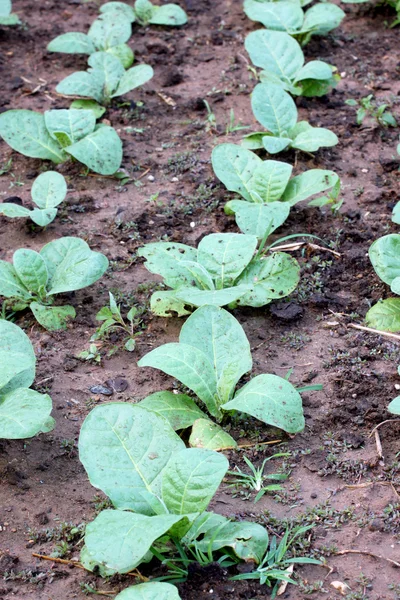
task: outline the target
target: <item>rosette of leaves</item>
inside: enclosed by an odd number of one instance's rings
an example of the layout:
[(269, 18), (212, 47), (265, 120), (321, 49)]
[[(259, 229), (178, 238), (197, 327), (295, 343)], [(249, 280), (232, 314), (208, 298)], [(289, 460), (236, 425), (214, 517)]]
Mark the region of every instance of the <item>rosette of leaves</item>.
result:
[(32, 311), (37, 321), (46, 329), (52, 331), (66, 328), (68, 319), (76, 317), (74, 307), (68, 305), (60, 306), (52, 306), (55, 295), (75, 291), (86, 287), (97, 281), (104, 273), (108, 266), (108, 260), (103, 254), (92, 251), (86, 242), (79, 238), (71, 237), (63, 237), (46, 244), (39, 252), (29, 249), (18, 249), (13, 256), (13, 264), (0, 260), (0, 295), (7, 299), (6, 306), (15, 311), (23, 310), (29, 307)]
[(132, 64), (134, 60), (134, 54), (130, 48), (126, 43), (130, 38), (132, 34), (132, 29), (131, 22), (122, 12), (114, 11), (109, 13), (99, 16), (92, 24), (87, 34), (79, 32), (69, 32), (56, 37), (47, 45), (47, 50), (51, 52), (57, 52), (71, 54), (83, 54), (90, 55), (99, 51), (104, 51), (118, 58), (125, 68), (129, 68)]
[(336, 73), (336, 68), (322, 61), (315, 60), (305, 63), (304, 55), (300, 45), (294, 38), (285, 32), (264, 29), (260, 29), (247, 35), (245, 42), (245, 47), (253, 64), (262, 69), (260, 73), (260, 81), (266, 83), (275, 83), (291, 94), (297, 96), (304, 96), (308, 97), (325, 95), (340, 80), (340, 76)]
[(271, 83), (260, 83), (255, 88), (251, 96), (251, 102), (253, 113), (258, 122), (266, 128), (269, 132), (258, 132), (246, 136), (243, 141), (243, 146), (251, 150), (263, 148), (272, 155), (291, 148), (314, 153), (322, 147), (332, 147), (338, 143), (338, 139), (335, 133), (325, 128), (313, 127), (306, 121), (297, 121), (298, 113), (294, 100), (279, 84)]
[[(369, 247), (369, 257), (376, 273), (383, 282), (390, 286), (391, 291), (395, 294), (400, 295), (400, 234), (389, 234), (378, 239)], [(400, 332), (400, 298), (389, 298), (380, 301), (371, 308), (366, 315), (366, 322), (370, 326), (383, 331), (396, 332)]]
[[(287, 219), (291, 206), (312, 196), (328, 190), (331, 196), (336, 198), (340, 190), (340, 180), (337, 174), (330, 170), (312, 169), (291, 178), (293, 167), (287, 163), (271, 160), (264, 161), (253, 152), (240, 146), (228, 143), (219, 145), (214, 148), (212, 154), (212, 165), (216, 176), (228, 189), (241, 195), (244, 200), (231, 200), (225, 206), (225, 213), (234, 214), (238, 225), (242, 232), (246, 234), (256, 235), (259, 239), (263, 239), (266, 232), (271, 233)], [(323, 196), (311, 202), (320, 206), (331, 201), (330, 197)]]
[(148, 270), (163, 277), (164, 283), (173, 290), (152, 293), (151, 302), (151, 311), (160, 316), (171, 316), (174, 312), (181, 316), (190, 313), (185, 307), (198, 307), (206, 304), (216, 306), (228, 305), (232, 308), (239, 305), (259, 307), (290, 294), (298, 285), (300, 268), (297, 261), (286, 253), (277, 252), (265, 257), (256, 251), (258, 241), (256, 236), (232, 233), (211, 234), (203, 238), (196, 249), (180, 243), (163, 242), (151, 243), (139, 249), (138, 255), (146, 258), (145, 266)]
[(47, 111), (43, 114), (33, 111), (23, 110), (10, 110), (0, 114), (0, 135), (9, 145), (12, 149), (28, 157), (50, 160), (56, 164), (65, 162), (72, 158), (86, 165), (90, 170), (103, 175), (112, 175), (118, 170), (122, 161), (122, 143), (117, 133), (112, 127), (102, 124), (96, 124), (96, 118), (92, 110), (80, 109), (57, 109)]
[(57, 214), (57, 207), (65, 198), (67, 191), (67, 186), (64, 177), (60, 174), (54, 171), (48, 171), (39, 175), (33, 183), (31, 191), (32, 201), (36, 206), (32, 211), (27, 208), (16, 203), (4, 202), (0, 205), (0, 213), (10, 218), (26, 217), (31, 219), (33, 222), (42, 227), (46, 226), (54, 220)]
[(49, 395), (40, 393), (29, 388), (35, 380), (35, 370), (36, 360), (33, 347), (28, 337), (19, 326), (1, 318), (0, 323), (0, 358), (1, 362), (0, 387), (0, 439), (23, 439), (32, 437), (42, 432), (48, 432), (54, 428), (55, 422), (50, 416), (52, 408), (52, 401)]
[(100, 9), (102, 13), (108, 14), (116, 12), (122, 15), (131, 22), (137, 22), (141, 25), (150, 25), (180, 26), (187, 23), (187, 16), (185, 12), (179, 5), (170, 3), (159, 6), (153, 4), (148, 0), (137, 0), (132, 7), (123, 2), (108, 2), (102, 5)]
[(11, 0), (0, 0), (0, 26), (3, 25), (7, 26), (16, 25), (20, 24), (21, 22), (17, 14), (12, 13), (12, 4)]
[(165, 344), (149, 352), (138, 362), (138, 366), (156, 368), (175, 378), (195, 393), (210, 413), (217, 421), (221, 421), (227, 411), (238, 411), (252, 416), (262, 422), (290, 433), (296, 433), (304, 429), (304, 420), (301, 395), (289, 381), (278, 376), (270, 374), (262, 374), (253, 378), (239, 390), (235, 392), (237, 384), (241, 377), (252, 369), (252, 360), (249, 342), (240, 324), (230, 313), (221, 308), (206, 305), (196, 310), (187, 320), (181, 330), (178, 343)]
[(89, 57), (88, 62), (90, 68), (86, 71), (78, 71), (68, 76), (57, 85), (56, 91), (61, 94), (78, 97), (92, 98), (102, 105), (108, 105), (111, 99), (125, 94), (142, 85), (148, 81), (153, 77), (153, 69), (148, 65), (142, 64), (125, 70), (119, 59), (106, 52), (96, 52)]
[(339, 26), (345, 15), (344, 11), (334, 4), (328, 2), (318, 3), (304, 12), (303, 7), (310, 2), (302, 2), (295, 0), (270, 1), (266, 0), (245, 0), (244, 5), (244, 10), (249, 19), (262, 23), (266, 29), (279, 31), (283, 31), (297, 38), (303, 47), (307, 43), (313, 35), (325, 35), (335, 28)]

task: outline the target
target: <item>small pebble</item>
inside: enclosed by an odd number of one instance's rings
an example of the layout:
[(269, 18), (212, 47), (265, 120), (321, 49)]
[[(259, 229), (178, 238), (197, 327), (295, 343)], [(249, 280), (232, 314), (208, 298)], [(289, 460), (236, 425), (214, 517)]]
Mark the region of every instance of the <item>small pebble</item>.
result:
[(155, 181), (155, 177), (153, 175), (149, 175), (147, 179), (151, 182)]
[(192, 221), (190, 224), (190, 227), (193, 228), (194, 228), (196, 224), (194, 224), (196, 223)]
[(178, 177), (173, 177), (171, 180), (171, 182), (178, 182), (179, 181)]

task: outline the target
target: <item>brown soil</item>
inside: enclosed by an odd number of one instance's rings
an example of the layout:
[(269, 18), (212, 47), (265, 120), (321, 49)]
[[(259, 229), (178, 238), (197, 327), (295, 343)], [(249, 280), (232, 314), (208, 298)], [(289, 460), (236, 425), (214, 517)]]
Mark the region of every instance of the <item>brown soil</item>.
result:
[[(58, 169), (67, 177), (69, 192), (56, 220), (44, 231), (34, 230), (23, 220), (0, 219), (0, 258), (9, 260), (17, 247), (39, 248), (47, 242), (63, 235), (81, 236), (112, 260), (112, 268), (96, 285), (70, 296), (78, 315), (66, 332), (47, 334), (26, 313), (16, 321), (29, 333), (38, 357), (36, 387), (52, 393), (56, 430), (31, 440), (3, 442), (0, 447), (0, 599), (84, 599), (83, 585), (115, 594), (134, 580), (127, 576), (106, 582), (77, 568), (35, 559), (31, 553), (48, 554), (67, 536), (65, 523), (82, 524), (91, 520), (101, 497), (88, 481), (78, 458), (76, 445), (82, 421), (93, 406), (111, 399), (91, 393), (89, 388), (120, 376), (130, 384), (127, 390), (114, 393), (111, 400), (137, 400), (157, 390), (173, 388), (174, 380), (150, 369), (138, 369), (137, 360), (153, 347), (177, 339), (182, 320), (152, 318), (147, 305), (156, 281), (135, 257), (136, 248), (147, 242), (167, 238), (194, 245), (207, 233), (237, 230), (222, 208), (228, 195), (214, 178), (208, 157), (216, 143), (241, 140), (241, 132), (224, 135), (232, 107), (236, 120), (255, 127), (248, 98), (253, 85), (243, 44), (245, 35), (258, 26), (244, 16), (241, 0), (186, 0), (190, 21), (183, 29), (136, 28), (130, 44), (138, 60), (153, 65), (156, 77), (105, 114), (124, 141), (124, 167), (131, 181), (125, 186), (110, 178), (83, 175), (79, 165), (63, 165)], [(367, 256), (369, 244), (382, 234), (396, 230), (389, 217), (398, 195), (399, 161), (395, 152), (398, 130), (383, 130), (369, 122), (360, 127), (355, 124), (355, 110), (344, 103), (347, 97), (359, 98), (370, 94), (390, 100), (399, 119), (398, 29), (388, 29), (389, 12), (345, 5), (347, 17), (340, 28), (326, 38), (314, 38), (304, 51), (308, 59), (319, 58), (337, 66), (343, 80), (328, 97), (297, 100), (301, 115), (314, 124), (333, 128), (341, 141), (336, 148), (318, 152), (315, 157), (290, 152), (278, 158), (296, 163), (296, 172), (315, 167), (334, 169), (342, 179), (344, 204), (339, 214), (298, 205), (278, 234), (312, 233), (332, 243), (340, 258), (328, 252), (296, 253), (303, 268), (301, 287), (293, 294), (294, 318), (286, 321), (287, 309), (277, 305), (263, 309), (241, 309), (234, 312), (249, 337), (253, 350), (254, 374), (269, 372), (284, 376), (291, 367), (293, 384), (323, 383), (323, 391), (304, 394), (307, 429), (293, 439), (282, 439), (292, 454), (287, 463), (292, 473), (279, 497), (265, 496), (256, 504), (242, 496), (236, 497), (225, 483), (210, 507), (226, 515), (257, 520), (278, 535), (285, 528), (280, 519), (317, 524), (310, 535), (309, 548), (323, 553), (331, 570), (316, 566), (295, 569), (303, 586), (315, 584), (314, 598), (340, 598), (331, 581), (347, 582), (354, 598), (385, 599), (400, 598), (389, 586), (400, 583), (400, 573), (385, 559), (400, 560), (400, 465), (396, 457), (400, 450), (400, 425), (397, 421), (379, 428), (384, 458), (379, 458), (371, 429), (389, 416), (386, 407), (396, 393), (400, 349), (397, 343), (348, 328), (349, 322), (361, 322), (369, 306), (388, 292), (373, 271)], [(62, 77), (86, 65), (84, 57), (47, 54), (46, 45), (55, 35), (72, 30), (86, 31), (99, 10), (95, 2), (14, 0), (14, 8), (26, 24), (20, 28), (0, 28), (1, 110), (24, 108), (39, 110), (69, 106), (53, 90)], [(109, 289), (114, 290), (125, 309), (133, 304), (143, 309), (144, 330), (132, 355), (121, 349), (98, 366), (76, 360), (96, 328), (95, 313), (107, 302)], [(180, 590), (183, 600), (263, 598), (270, 590), (252, 583), (229, 581), (229, 573), (214, 565), (206, 569), (195, 569)], [(0, 178), (1, 201), (15, 195), (28, 202), (31, 183), (43, 167), (41, 161), (19, 156), (1, 142), (0, 163), (12, 158), (11, 169)], [(249, 419), (241, 421), (234, 433), (243, 445), (274, 439), (277, 433)], [(245, 454), (257, 464), (278, 447), (252, 446)], [(307, 587), (288, 586), (283, 598), (306, 598)], [(205, 97), (216, 115), (217, 131), (206, 127)], [(79, 533), (68, 546), (65, 559), (77, 559), (80, 551)], [(334, 549), (371, 552), (381, 558), (360, 554), (335, 555)], [(231, 452), (231, 468), (242, 465), (241, 452)], [(276, 470), (282, 461), (271, 461), (270, 468)], [(116, 338), (103, 351), (119, 343)]]

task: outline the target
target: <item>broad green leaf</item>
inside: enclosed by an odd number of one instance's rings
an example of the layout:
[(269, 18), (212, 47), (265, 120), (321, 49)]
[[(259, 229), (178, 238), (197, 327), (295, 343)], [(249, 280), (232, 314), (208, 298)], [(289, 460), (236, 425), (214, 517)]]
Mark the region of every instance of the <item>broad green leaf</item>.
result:
[(398, 202), (397, 202), (393, 209), (392, 214), (392, 221), (397, 224), (400, 224), (400, 201)]
[(31, 302), (30, 307), (36, 319), (46, 330), (51, 331), (66, 330), (68, 322), (76, 316), (75, 310), (71, 305), (57, 306), (46, 306), (36, 302)]
[(26, 156), (50, 160), (56, 163), (60, 163), (66, 160), (67, 156), (57, 142), (51, 137), (46, 128), (44, 116), (40, 113), (28, 110), (10, 110), (0, 114), (0, 134), (10, 147)]
[[(282, 87), (286, 91), (290, 92), (292, 95), (296, 95), (298, 90), (296, 86), (292, 84), (289, 80), (285, 79), (285, 80), (281, 79), (278, 75), (272, 72), (265, 69), (260, 72), (259, 75), (260, 82), (270, 84), (268, 83), (276, 84)], [(275, 32), (280, 33), (287, 35), (283, 32)]]
[(257, 247), (257, 239), (255, 236), (231, 233), (219, 234), (206, 235), (199, 243), (197, 253), (197, 260), (210, 274), (215, 281), (216, 289), (230, 287), (250, 262)]
[(264, 258), (253, 261), (245, 271), (240, 278), (239, 283), (245, 283), (253, 287), (250, 291), (236, 302), (237, 304), (258, 307), (265, 305), (273, 299), (278, 299), (286, 296), (296, 289), (300, 279), (300, 268), (298, 262), (288, 254), (283, 252), (276, 252)]
[(197, 395), (206, 405), (208, 409), (214, 416), (218, 414), (218, 410), (216, 405), (217, 383), (216, 376), (208, 357), (200, 350), (193, 346), (183, 343), (168, 343), (157, 348), (145, 355), (138, 363), (138, 367), (151, 367), (159, 369), (177, 379), (197, 394)]
[(98, 125), (93, 133), (89, 134), (83, 139), (67, 148), (66, 151), (89, 168), (95, 172), (104, 175), (113, 175), (120, 167), (122, 160), (122, 143), (116, 131), (111, 127), (103, 125)]
[(21, 22), (17, 14), (13, 13), (7, 16), (0, 16), (0, 25), (11, 26), (16, 25), (21, 23)]
[(278, 161), (271, 160), (267, 160), (258, 165), (254, 171), (251, 179), (248, 184), (253, 201), (265, 203), (274, 202), (281, 199), (287, 187), (293, 168), (290, 164)]
[(196, 285), (199, 289), (206, 290), (214, 290), (215, 286), (212, 277), (205, 267), (198, 262), (190, 261), (182, 261), (182, 265), (190, 272), (193, 278), (192, 285)]
[(147, 516), (119, 510), (103, 510), (94, 520), (86, 526), (85, 537), (85, 546), (90, 559), (104, 566), (115, 573), (127, 573), (140, 564), (155, 540), (165, 534), (172, 526), (180, 521), (182, 517), (170, 514), (166, 515)]
[(170, 513), (181, 515), (198, 512), (204, 512), (218, 488), (229, 466), (228, 460), (223, 455), (211, 450), (196, 448), (185, 449), (173, 455), (162, 474), (162, 499)]
[(127, 19), (132, 23), (135, 21), (135, 13), (133, 8), (124, 2), (114, 1), (110, 1), (112, 2), (107, 2), (100, 7), (100, 12), (103, 13), (117, 12), (121, 12), (123, 17)]
[(393, 414), (400, 415), (400, 396), (398, 396), (390, 402), (387, 408), (389, 412), (390, 412)]
[(395, 333), (400, 331), (400, 298), (390, 298), (379, 302), (370, 308), (365, 317), (367, 325), (378, 330), (387, 331)]
[(389, 234), (378, 239), (369, 247), (369, 257), (376, 273), (384, 283), (391, 285), (394, 279), (400, 276), (400, 234)]
[(257, 166), (263, 162), (257, 155), (250, 151), (235, 144), (227, 143), (229, 144), (220, 144), (215, 147), (212, 152), (212, 164), (214, 172), (218, 179), (226, 186), (228, 190), (236, 192), (243, 196), (248, 201), (252, 200), (249, 187), (249, 183)]
[(269, 537), (265, 528), (256, 523), (244, 521), (240, 522), (228, 522), (216, 532), (215, 529), (211, 529), (206, 532), (202, 540), (198, 544), (200, 549), (206, 552), (211, 544), (212, 551), (216, 551), (225, 548), (231, 548), (236, 556), (247, 563), (253, 561), (258, 565), (263, 558), (268, 547)]
[[(105, 85), (105, 81), (104, 72), (97, 70), (91, 70), (90, 72), (86, 71), (78, 71), (73, 73), (62, 80), (56, 87), (57, 93), (69, 96), (93, 98), (96, 102), (102, 103), (106, 100), (103, 92)], [(92, 132), (95, 126), (91, 130)]]
[(329, 80), (332, 76), (333, 69), (330, 65), (322, 61), (314, 60), (316, 61), (311, 61), (304, 65), (297, 73), (295, 79), (296, 82), (308, 79)]
[(152, 394), (141, 401), (137, 405), (153, 412), (165, 418), (174, 430), (185, 429), (189, 427), (198, 419), (206, 416), (189, 396), (182, 394), (177, 394), (167, 391), (160, 391)]
[(0, 394), (6, 394), (18, 388), (27, 388), (34, 382), (36, 359), (32, 344), (23, 330), (12, 322), (0, 319), (0, 350), (2, 357), (1, 363), (2, 367), (0, 375)]
[(300, 46), (296, 40), (288, 34), (283, 32), (266, 29), (260, 29), (250, 33), (245, 40), (245, 47), (254, 65), (272, 72), (284, 81), (293, 79), (304, 64), (304, 56)]
[(100, 106), (96, 101), (87, 99), (77, 99), (72, 102), (70, 108), (72, 109), (76, 109), (91, 110), (94, 115), (96, 120), (102, 117), (106, 110), (103, 106)]
[(335, 184), (339, 181), (338, 175), (332, 171), (319, 169), (311, 169), (291, 179), (282, 197), (282, 201), (288, 202), (292, 206), (299, 202), (323, 191), (333, 188)]
[(138, 256), (146, 258), (145, 266), (150, 273), (155, 273), (163, 277), (166, 285), (173, 288), (176, 288), (183, 284), (191, 285), (193, 280), (193, 275), (182, 262), (185, 261), (197, 262), (197, 250), (184, 244), (169, 242), (148, 243), (138, 250)]
[(111, 12), (100, 15), (92, 24), (88, 32), (88, 36), (96, 47), (97, 50), (106, 50), (113, 46), (117, 46), (128, 41), (132, 33), (131, 21), (119, 11), (111, 11)]
[(155, 8), (152, 3), (148, 0), (135, 0), (134, 8), (135, 14), (137, 18), (142, 24), (146, 25), (149, 21), (153, 15)]
[(283, 151), (289, 146), (290, 146), (292, 142), (291, 138), (285, 137), (277, 137), (266, 135), (262, 136), (262, 146), (268, 153), (272, 154), (276, 154)]
[(113, 92), (110, 96), (115, 97), (120, 96), (127, 93), (136, 88), (143, 85), (152, 78), (154, 73), (152, 67), (148, 65), (142, 64), (131, 68), (125, 72), (119, 81), (117, 88)]
[(12, 4), (11, 0), (0, 0), (0, 17), (6, 17), (10, 15), (12, 8)]
[(97, 407), (91, 411), (82, 426), (79, 441), (80, 459), (86, 470), (92, 485), (107, 494), (117, 508), (132, 510), (144, 514), (152, 513), (148, 504), (144, 501), (141, 492), (145, 492), (159, 496), (161, 491), (161, 473), (173, 454), (185, 448), (183, 442), (165, 419), (154, 413), (139, 406), (126, 403), (114, 403)]
[(107, 52), (101, 51), (93, 54), (89, 57), (88, 64), (90, 68), (88, 72), (95, 75), (99, 72), (101, 73), (104, 81), (103, 86), (103, 95), (106, 99), (112, 97), (118, 86), (120, 79), (123, 78), (126, 73), (124, 68), (121, 62), (118, 58)]
[(33, 390), (25, 388), (19, 388), (10, 392), (4, 396), (0, 392), (0, 438), (9, 439), (23, 439), (32, 437), (41, 432), (48, 432), (54, 427), (55, 421), (49, 417), (52, 409), (52, 402), (50, 397), (46, 394), (41, 394)]
[(183, 287), (174, 291), (174, 294), (177, 299), (182, 301), (184, 305), (191, 305), (197, 307), (207, 305), (211, 305), (217, 307), (221, 307), (236, 301), (244, 295), (247, 290), (246, 286), (236, 286), (218, 290), (202, 290), (194, 287), (188, 288)]
[(286, 221), (290, 211), (290, 207), (287, 203), (279, 202), (272, 202), (267, 204), (251, 203), (240, 200), (234, 200), (227, 203), (225, 207), (225, 211), (228, 215), (232, 211), (235, 215), (236, 222), (238, 226), (243, 233), (255, 235), (258, 239), (262, 239), (267, 231), (271, 234)]
[(158, 292), (154, 292), (151, 297), (150, 304), (150, 308), (153, 313), (158, 316), (167, 317), (177, 316), (180, 317), (190, 314), (190, 311), (185, 308), (185, 302), (175, 297), (175, 291), (162, 291)]
[(255, 150), (263, 148), (263, 137), (266, 135), (265, 132), (254, 132), (256, 133), (249, 134), (244, 137), (241, 143), (242, 147), (243, 147), (249, 150)]
[(16, 272), (23, 285), (27, 288), (30, 293), (43, 293), (48, 280), (48, 273), (45, 261), (40, 254), (30, 249), (23, 249), (21, 248), (16, 251), (13, 256), (13, 264)]
[(189, 446), (196, 448), (204, 448), (215, 451), (218, 450), (224, 450), (238, 447), (237, 443), (222, 427), (206, 418), (198, 418), (194, 421), (189, 441)]
[(127, 588), (120, 593), (115, 598), (115, 600), (181, 600), (177, 588), (173, 585), (168, 583), (151, 581), (152, 582), (135, 585)]
[(72, 144), (73, 143), (77, 142), (92, 132), (95, 127), (95, 118), (91, 110), (63, 109), (48, 110), (44, 114), (46, 127), (51, 136), (56, 138), (56, 133), (63, 133), (67, 135)]
[(262, 374), (249, 381), (236, 395), (235, 398), (221, 407), (225, 410), (237, 410), (249, 414), (267, 424), (281, 429), (289, 433), (296, 433), (302, 431), (305, 425), (301, 397), (292, 384), (287, 380), (272, 374)]
[(219, 514), (212, 512), (204, 512), (196, 517), (188, 531), (182, 539), (183, 544), (188, 547), (192, 545), (194, 541), (201, 539), (202, 536), (209, 531), (215, 532), (215, 530), (228, 522), (227, 518)]
[(48, 171), (39, 175), (35, 180), (32, 186), (31, 193), (32, 199), (37, 206), (42, 209), (53, 208), (59, 205), (65, 198), (67, 191), (67, 185), (65, 179), (60, 173), (53, 171)]
[(19, 217), (29, 217), (31, 212), (30, 210), (22, 206), (12, 203), (2, 203), (0, 206), (0, 213), (10, 218)]
[(214, 377), (217, 383), (219, 405), (226, 401), (230, 398), (237, 383), (244, 374), (251, 370), (252, 361), (249, 342), (239, 322), (226, 310), (212, 306), (203, 306), (195, 311), (187, 320), (182, 327), (179, 338), (179, 347), (188, 345), (196, 349), (205, 356), (215, 372)]
[(160, 25), (179, 26), (183, 25), (187, 23), (187, 16), (184, 10), (179, 6), (175, 4), (167, 4), (162, 6), (153, 6), (153, 13), (149, 21), (150, 24)]
[(255, 118), (270, 132), (280, 137), (287, 137), (288, 133), (294, 126), (297, 120), (297, 111), (295, 103), (289, 94), (279, 85), (268, 83), (260, 83), (255, 88), (252, 94), (251, 99), (252, 108)]
[(400, 276), (398, 277), (396, 277), (392, 282), (391, 287), (391, 291), (396, 294), (399, 295), (400, 295)]
[(304, 15), (300, 5), (295, 2), (287, 1), (283, 0), (278, 2), (270, 2), (264, 3), (257, 0), (245, 0), (244, 5), (244, 10), (249, 19), (260, 22), (268, 29), (283, 31), (291, 33), (301, 28), (303, 21)]
[(333, 132), (325, 128), (321, 128), (311, 127), (311, 128), (295, 137), (292, 143), (292, 147), (309, 152), (313, 152), (319, 150), (320, 147), (331, 147), (337, 144), (339, 140)]
[(29, 215), (32, 221), (33, 221), (38, 225), (42, 227), (46, 226), (54, 220), (57, 214), (57, 208), (53, 208), (51, 209), (33, 209)]
[(119, 59), (125, 69), (129, 69), (132, 65), (134, 61), (134, 53), (128, 45), (124, 43), (117, 46), (113, 46), (107, 49), (106, 52), (112, 55)]
[(339, 26), (345, 15), (344, 11), (333, 3), (325, 2), (316, 4), (306, 11), (304, 21), (302, 25), (302, 32), (309, 31), (315, 34), (323, 35), (329, 32), (333, 29)]
[(96, 47), (88, 35), (78, 32), (69, 32), (61, 35), (52, 40), (47, 46), (47, 50), (51, 52), (57, 52), (73, 54), (85, 54), (89, 55), (96, 51)]
[(5, 261), (0, 260), (0, 296), (3, 296), (7, 298), (20, 298), (28, 301), (31, 297), (30, 293), (20, 280), (13, 265)]
[(328, 93), (331, 88), (335, 87), (340, 80), (340, 76), (336, 73), (326, 80), (305, 79), (300, 82), (299, 91), (298, 93), (305, 97), (319, 97), (324, 95)]

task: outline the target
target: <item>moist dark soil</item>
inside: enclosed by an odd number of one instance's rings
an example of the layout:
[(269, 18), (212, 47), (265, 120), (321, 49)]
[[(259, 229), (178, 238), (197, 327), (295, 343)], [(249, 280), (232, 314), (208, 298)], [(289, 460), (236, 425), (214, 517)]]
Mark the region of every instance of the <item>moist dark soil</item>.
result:
[[(153, 65), (156, 76), (146, 85), (114, 103), (104, 116), (123, 138), (125, 181), (85, 173), (80, 165), (71, 163), (56, 167), (68, 180), (68, 195), (55, 221), (42, 231), (23, 220), (0, 218), (0, 259), (10, 260), (17, 247), (41, 248), (47, 242), (65, 235), (79, 236), (110, 258), (111, 268), (97, 284), (65, 298), (77, 308), (77, 317), (64, 332), (45, 333), (27, 312), (15, 320), (31, 337), (38, 359), (36, 388), (52, 395), (56, 425), (54, 431), (26, 441), (3, 441), (0, 446), (0, 599), (73, 599), (95, 590), (113, 595), (137, 580), (129, 575), (107, 581), (68, 564), (39, 559), (32, 554), (48, 555), (55, 551), (66, 561), (79, 560), (83, 527), (107, 501), (89, 482), (78, 457), (77, 442), (82, 421), (94, 406), (109, 401), (136, 401), (153, 392), (176, 387), (174, 380), (151, 369), (138, 369), (137, 360), (152, 348), (177, 338), (183, 320), (154, 318), (149, 311), (149, 297), (160, 281), (147, 272), (135, 251), (146, 242), (168, 239), (194, 245), (207, 233), (237, 231), (234, 221), (223, 213), (223, 204), (231, 197), (214, 177), (209, 153), (218, 142), (240, 142), (243, 131), (226, 132), (232, 108), (236, 122), (256, 128), (248, 96), (255, 84), (244, 47), (245, 35), (259, 26), (245, 17), (240, 0), (185, 0), (190, 22), (181, 29), (135, 26), (130, 43), (137, 61)], [(343, 204), (339, 212), (298, 205), (275, 237), (298, 233), (314, 234), (329, 244), (329, 249), (304, 247), (292, 253), (302, 265), (302, 282), (290, 298), (260, 309), (241, 308), (234, 311), (250, 340), (254, 363), (253, 373), (274, 373), (283, 376), (292, 369), (291, 381), (296, 385), (323, 384), (323, 390), (304, 394), (306, 430), (292, 439), (250, 418), (232, 424), (232, 433), (244, 448), (228, 454), (231, 468), (244, 468), (243, 453), (256, 464), (276, 452), (289, 451), (290, 458), (271, 460), (267, 469), (290, 473), (281, 490), (254, 503), (254, 495), (223, 483), (210, 508), (227, 516), (258, 521), (279, 537), (287, 524), (314, 524), (303, 553), (324, 556), (329, 567), (295, 567), (298, 586), (288, 585), (283, 598), (341, 598), (334, 581), (348, 584), (347, 598), (393, 599), (400, 598), (400, 572), (390, 561), (400, 561), (400, 422), (391, 420), (378, 428), (382, 450), (380, 454), (373, 428), (390, 418), (386, 407), (399, 388), (400, 347), (398, 341), (351, 328), (361, 322), (370, 305), (389, 293), (374, 273), (366, 252), (374, 239), (396, 229), (389, 217), (398, 198), (399, 162), (396, 152), (398, 129), (383, 129), (370, 119), (357, 126), (354, 109), (344, 101), (373, 94), (379, 101), (387, 100), (400, 123), (399, 30), (387, 28), (394, 14), (382, 8), (343, 5), (347, 15), (341, 26), (326, 38), (313, 38), (305, 49), (306, 59), (320, 59), (337, 66), (342, 78), (336, 90), (321, 98), (296, 100), (301, 118), (333, 130), (340, 139), (338, 146), (311, 155), (289, 152), (278, 158), (294, 164), (296, 173), (315, 167), (332, 169), (341, 176)], [(40, 111), (68, 106), (68, 101), (55, 93), (55, 85), (66, 75), (87, 65), (84, 57), (46, 53), (46, 44), (57, 35), (72, 30), (86, 31), (98, 13), (99, 2), (14, 0), (13, 7), (24, 23), (20, 28), (0, 28), (1, 111), (21, 107)], [(77, 359), (97, 327), (95, 313), (108, 302), (108, 290), (112, 290), (125, 313), (133, 304), (141, 311), (142, 331), (133, 354), (123, 350), (123, 341), (116, 336), (100, 347), (101, 365)], [(271, 589), (250, 581), (230, 581), (235, 571), (212, 565), (190, 569), (188, 581), (179, 585), (182, 600), (264, 598)], [(50, 165), (21, 156), (0, 142), (0, 200), (15, 196), (29, 206), (32, 180)], [(215, 115), (215, 124), (208, 119), (204, 98)], [(106, 386), (113, 395), (103, 395), (99, 386)], [(142, 573), (152, 574), (152, 563)]]

